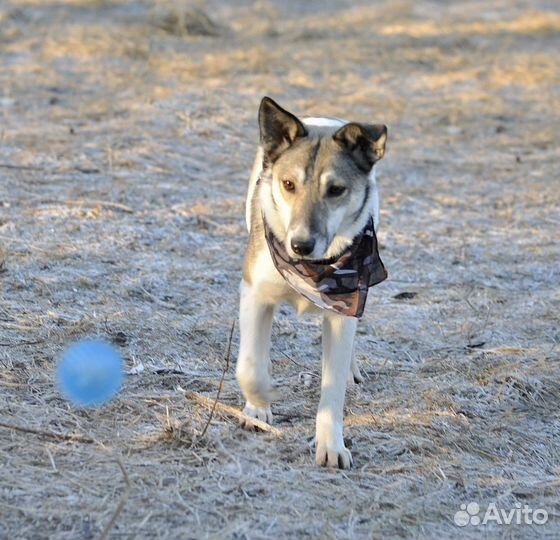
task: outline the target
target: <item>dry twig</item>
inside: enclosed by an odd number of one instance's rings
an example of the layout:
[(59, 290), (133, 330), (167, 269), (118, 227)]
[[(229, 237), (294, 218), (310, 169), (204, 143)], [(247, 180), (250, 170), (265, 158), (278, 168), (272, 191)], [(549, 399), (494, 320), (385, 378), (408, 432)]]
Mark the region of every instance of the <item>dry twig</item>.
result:
[(207, 397), (192, 391), (182, 390), (186, 398), (191, 400), (209, 409), (215, 408), (215, 411), (220, 414), (241, 420), (259, 429), (273, 434), (278, 436), (282, 435), (282, 431), (270, 425), (265, 422), (249, 416), (231, 406), (216, 402)]
[(99, 540), (106, 540), (118, 517), (122, 511), (128, 500), (129, 495), (131, 486), (128, 475), (120, 458), (118, 457), (116, 461), (120, 468), (126, 485), (126, 489), (122, 495), (120, 500), (110, 520), (105, 527), (99, 537)]
[(207, 421), (200, 435), (201, 439), (205, 435), (207, 431), (216, 409), (223, 385), (224, 379), (226, 374), (229, 369), (230, 356), (232, 339), (235, 325), (235, 319), (233, 319), (231, 327), (227, 347), (225, 355), (225, 366), (221, 377), (216, 396), (214, 403)]
[(78, 200), (65, 200), (64, 204), (70, 205), (81, 206), (100, 206), (114, 209), (119, 210), (126, 213), (134, 213), (134, 209), (121, 203), (111, 201), (107, 201), (95, 199), (80, 199)]
[(34, 434), (38, 436), (47, 437), (51, 439), (62, 441), (80, 442), (82, 443), (93, 444), (97, 442), (95, 439), (79, 434), (60, 433), (49, 431), (33, 429), (6, 423), (0, 421), (0, 427), (24, 433)]

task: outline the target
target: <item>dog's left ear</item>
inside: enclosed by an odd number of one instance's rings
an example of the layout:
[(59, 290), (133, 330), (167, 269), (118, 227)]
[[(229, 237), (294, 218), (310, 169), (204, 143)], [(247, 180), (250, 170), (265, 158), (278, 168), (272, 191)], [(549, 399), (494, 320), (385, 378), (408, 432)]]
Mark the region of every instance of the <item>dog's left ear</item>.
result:
[(333, 135), (333, 139), (349, 152), (358, 166), (362, 169), (369, 172), (374, 164), (384, 156), (387, 136), (387, 126), (380, 124), (366, 124), (350, 123), (345, 125), (341, 128)]
[(272, 163), (288, 148), (299, 138), (307, 135), (308, 133), (301, 121), (295, 116), (281, 107), (269, 97), (264, 97), (261, 102), (259, 109), (259, 118), (260, 136), (266, 160)]

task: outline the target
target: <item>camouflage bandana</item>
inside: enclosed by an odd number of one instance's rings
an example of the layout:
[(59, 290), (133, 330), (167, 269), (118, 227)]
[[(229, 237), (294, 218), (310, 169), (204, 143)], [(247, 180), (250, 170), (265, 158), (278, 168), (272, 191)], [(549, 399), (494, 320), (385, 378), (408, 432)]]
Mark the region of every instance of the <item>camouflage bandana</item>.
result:
[(290, 286), (318, 307), (348, 316), (361, 317), (365, 307), (369, 287), (378, 284), (387, 278), (387, 273), (379, 256), (377, 240), (372, 216), (366, 226), (356, 237), (348, 248), (338, 257), (319, 261), (291, 259), (282, 243), (274, 236), (263, 215), (264, 232), (272, 259), (276, 268)]

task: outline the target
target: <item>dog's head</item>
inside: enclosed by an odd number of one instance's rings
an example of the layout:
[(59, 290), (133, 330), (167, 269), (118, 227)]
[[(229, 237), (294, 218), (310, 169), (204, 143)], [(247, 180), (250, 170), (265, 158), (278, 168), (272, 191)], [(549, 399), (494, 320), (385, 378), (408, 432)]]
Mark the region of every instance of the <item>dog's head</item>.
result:
[(282, 108), (266, 96), (261, 103), (259, 111), (259, 121), (261, 144), (263, 151), (263, 168), (269, 179), (262, 187), (261, 204), (268, 223), (291, 257), (317, 260), (339, 255), (366, 225), (371, 213), (371, 199), (377, 195), (372, 192), (375, 187), (372, 171), (375, 163), (384, 156), (387, 126), (352, 123), (321, 126), (307, 125), (295, 116)]

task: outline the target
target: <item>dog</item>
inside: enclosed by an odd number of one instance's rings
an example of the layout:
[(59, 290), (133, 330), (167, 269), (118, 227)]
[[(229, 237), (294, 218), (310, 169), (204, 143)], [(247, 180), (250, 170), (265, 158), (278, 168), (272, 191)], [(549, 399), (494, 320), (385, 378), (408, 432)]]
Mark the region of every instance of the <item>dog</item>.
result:
[[(321, 394), (316, 419), (315, 449), (317, 465), (346, 469), (352, 466), (352, 455), (345, 445), (343, 435), (343, 413), (347, 381), (362, 382), (362, 376), (353, 355), (357, 319), (361, 314), (369, 286), (383, 280), (387, 275), (378, 255), (375, 233), (379, 220), (379, 201), (374, 165), (384, 156), (387, 133), (386, 125), (349, 122), (333, 117), (296, 117), (265, 96), (259, 107), (260, 142), (250, 178), (246, 203), (246, 220), (249, 236), (240, 288), (240, 346), (236, 369), (236, 377), (246, 401), (244, 414), (268, 423), (272, 423), (271, 403), (276, 396), (272, 383), (270, 354), (271, 330), (275, 306), (288, 301), (299, 313), (319, 311), (323, 313)], [(367, 276), (359, 277), (363, 265), (367, 266)], [(359, 258), (359, 267), (351, 266)]]

